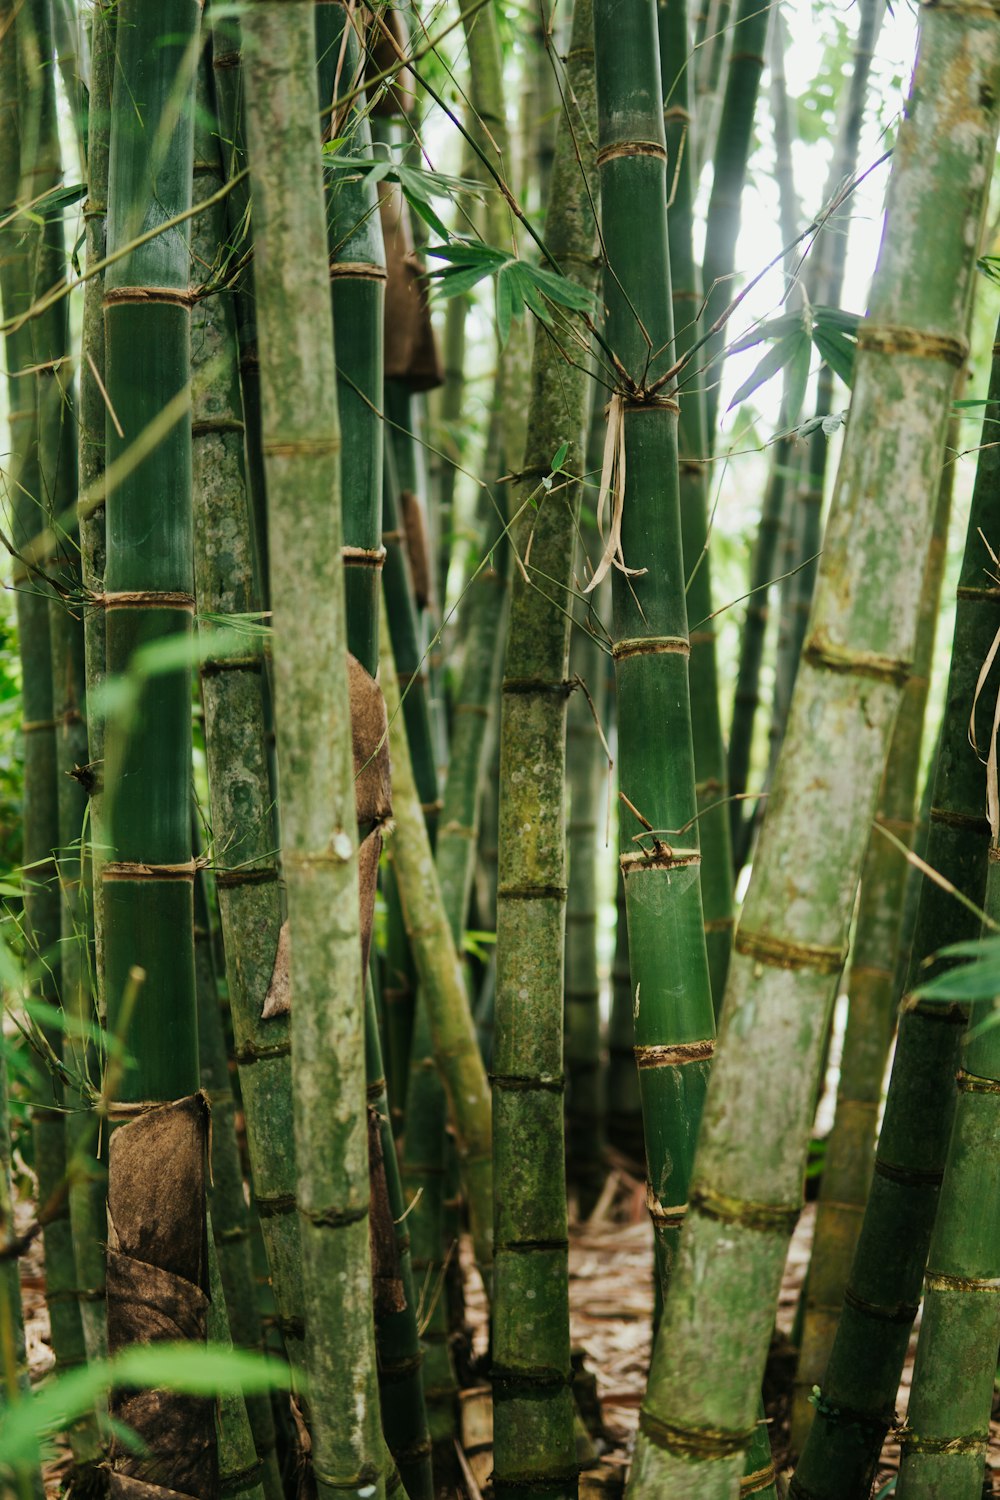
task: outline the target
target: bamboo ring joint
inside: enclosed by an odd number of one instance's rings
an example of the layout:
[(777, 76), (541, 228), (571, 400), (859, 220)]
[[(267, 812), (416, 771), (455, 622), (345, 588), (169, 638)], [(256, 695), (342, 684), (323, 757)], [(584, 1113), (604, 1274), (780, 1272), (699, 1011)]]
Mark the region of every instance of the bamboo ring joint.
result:
[(636, 1045), (633, 1049), (638, 1069), (642, 1069), (684, 1065), (688, 1063), (709, 1060), (715, 1053), (715, 1039), (706, 1039), (694, 1042), (669, 1045)]
[(745, 1450), (755, 1433), (756, 1426), (746, 1430), (736, 1431), (721, 1429), (679, 1426), (665, 1422), (642, 1407), (640, 1411), (639, 1426), (645, 1437), (657, 1447), (683, 1457), (711, 1459), (733, 1456)]
[(746, 1200), (717, 1192), (706, 1186), (694, 1188), (690, 1196), (690, 1206), (703, 1216), (724, 1223), (764, 1233), (777, 1232), (790, 1236), (798, 1221), (802, 1205), (776, 1204)]
[[(938, 360), (960, 367), (964, 364), (969, 352), (968, 345), (964, 339), (935, 334), (915, 328), (862, 322), (859, 327), (857, 337), (858, 348), (872, 353)], [(960, 4), (961, 9), (985, 9), (978, 0), (971, 4)], [(941, 0), (934, 0), (940, 8)]]
[(666, 151), (663, 144), (652, 141), (631, 141), (611, 144), (599, 150), (597, 157), (598, 167), (617, 159), (632, 157), (650, 157), (666, 162)]
[(810, 943), (799, 943), (762, 933), (754, 933), (741, 925), (737, 929), (733, 944), (738, 952), (754, 961), (786, 969), (811, 969), (820, 974), (831, 975), (841, 972), (846, 957), (846, 949)]
[(612, 647), (612, 657), (616, 662), (635, 656), (670, 654), (686, 656), (690, 655), (690, 645), (687, 637), (663, 636), (665, 637), (627, 638), (615, 642)]

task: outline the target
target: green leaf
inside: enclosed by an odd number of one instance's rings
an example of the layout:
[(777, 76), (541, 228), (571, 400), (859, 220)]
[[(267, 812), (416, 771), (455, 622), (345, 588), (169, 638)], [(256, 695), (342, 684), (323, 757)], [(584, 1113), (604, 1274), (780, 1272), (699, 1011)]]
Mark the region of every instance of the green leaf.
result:
[(800, 416), (805, 399), (809, 379), (812, 349), (811, 339), (804, 334), (792, 356), (788, 367), (785, 390), (789, 425), (794, 427)]
[(973, 1003), (991, 1000), (1000, 995), (1000, 959), (993, 958), (978, 962), (974, 962), (954, 968), (917, 987), (914, 992), (917, 998), (940, 1002), (959, 1001)]
[(568, 453), (569, 447), (568, 441), (564, 441), (559, 447), (551, 459), (550, 466), (552, 472), (556, 472), (561, 469)]
[(813, 340), (820, 355), (838, 377), (849, 387), (853, 384), (854, 360), (856, 345), (841, 335), (815, 328), (813, 335)]
[(419, 197), (403, 186), (402, 191), (405, 199), (413, 211), (438, 234), (447, 239), (449, 231), (426, 199)]
[(795, 331), (782, 338), (770, 349), (764, 355), (749, 377), (741, 385), (729, 404), (728, 411), (739, 405), (776, 375), (781, 370), (797, 355), (804, 339), (808, 344), (808, 336), (802, 328), (801, 319), (797, 319), (797, 327)]
[(63, 1429), (92, 1408), (96, 1401), (111, 1385), (169, 1389), (192, 1395), (214, 1395), (240, 1390), (248, 1394), (291, 1388), (292, 1370), (282, 1362), (219, 1345), (203, 1345), (194, 1349), (190, 1343), (164, 1343), (147, 1346), (133, 1346), (111, 1361), (98, 1361), (58, 1376), (21, 1401), (5, 1407), (0, 1425), (0, 1465), (13, 1466), (37, 1461), (42, 1439)]
[(496, 287), (496, 309), (498, 331), (501, 349), (505, 347), (509, 337), (513, 313), (510, 268), (504, 268), (497, 274)]

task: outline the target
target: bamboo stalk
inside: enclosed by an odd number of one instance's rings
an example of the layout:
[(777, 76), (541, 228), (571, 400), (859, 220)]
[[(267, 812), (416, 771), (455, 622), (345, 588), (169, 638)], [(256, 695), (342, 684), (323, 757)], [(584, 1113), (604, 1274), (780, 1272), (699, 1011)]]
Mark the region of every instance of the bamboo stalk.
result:
[[(256, 291), (269, 523), (278, 761), (282, 793), (282, 844), (291, 938), (293, 1102), (314, 1471), (320, 1494), (355, 1485), (385, 1495), (386, 1478), (378, 1411), (368, 1232), (369, 1192), (353, 766), (346, 666), (339, 472), (340, 440), (316, 104), (314, 5), (257, 0), (245, 15), (247, 122), (255, 208)], [(277, 112), (285, 123), (281, 150), (275, 150), (271, 127)], [(316, 723), (330, 727), (317, 742)]]
[[(699, 384), (682, 399), (679, 422), (679, 492), (688, 617), (697, 623), (690, 637), (690, 685), (697, 805), (702, 856), (701, 877), (703, 912), (713, 998), (717, 1011), (724, 991), (731, 951), (734, 922), (726, 757), (721, 722), (709, 550), (707, 493), (708, 457), (703, 393)], [(694, 188), (692, 122), (689, 95), (690, 70), (685, 67), (688, 38), (687, 9), (682, 0), (658, 0), (658, 22), (668, 177), (672, 198), (667, 224), (675, 328), (675, 355), (679, 358), (690, 349), (697, 337), (696, 315), (701, 303), (701, 286), (692, 243)]]
[(622, 550), (626, 566), (645, 570), (633, 577), (614, 570), (612, 642), (616, 681), (620, 787), (619, 846), (625, 889), (635, 1039), (660, 1287), (665, 1289), (672, 1273), (702, 1100), (714, 1046), (714, 1019), (699, 878), (700, 855), (688, 681), (688, 647), (677, 465), (678, 402), (650, 388), (670, 363), (673, 331), (666, 217), (666, 165), (656, 9), (653, 3), (615, 8), (603, 0), (595, 9), (603, 235), (606, 254), (607, 338), (621, 364), (619, 391), (611, 407), (612, 439), (625, 445), (626, 492), (614, 502), (622, 507)]
[[(838, 1495), (861, 1493), (874, 1472), (885, 1431), (890, 1423), (934, 1222), (956, 1096), (954, 1083), (965, 1016), (961, 1008), (914, 1002), (908, 995), (903, 1003), (873, 1177), (838, 1327), (822, 1384), (823, 1400), (812, 1423), (794, 1483), (808, 1494), (833, 1495), (827, 1475), (836, 1465)], [(982, 772), (968, 740), (969, 715), (978, 675), (1000, 622), (997, 587), (983, 586), (984, 552), (979, 530), (996, 534), (998, 463), (988, 439), (980, 454), (956, 599), (956, 619), (926, 851), (926, 862), (978, 906), (985, 886), (988, 826), (983, 815)], [(927, 878), (921, 884), (906, 991), (928, 978), (928, 960), (945, 944), (977, 936), (977, 917)], [(992, 426), (1000, 401), (1000, 358), (994, 356), (985, 421)], [(861, 1412), (861, 1423), (843, 1421), (841, 1407)]]
[[(262, 1328), (256, 1298), (242, 1168), (235, 1126), (235, 1108), (221, 1014), (213, 943), (212, 920), (206, 889), (207, 875), (203, 867), (196, 878), (194, 891), (196, 984), (198, 999), (199, 1062), (202, 1086), (209, 1098), (212, 1112), (211, 1183), (208, 1194), (209, 1222), (209, 1281), (212, 1303), (208, 1326), (209, 1340), (263, 1352)], [(220, 1479), (227, 1492), (245, 1495), (252, 1500), (281, 1500), (282, 1489), (275, 1451), (275, 1432), (268, 1394), (245, 1398), (239, 1389), (221, 1398), (217, 1415)], [(193, 817), (192, 843), (197, 850), (200, 842), (198, 826)], [(203, 93), (204, 66), (198, 71)]]
[[(989, 1028), (968, 1034), (958, 1074), (958, 1098), (924, 1282), (924, 1304), (905, 1428), (901, 1436), (901, 1462), (897, 1490), (900, 1500), (931, 1500), (945, 1493), (955, 1500), (977, 1500), (983, 1490), (1000, 1330), (1000, 1254), (1000, 1033), (992, 1007), (973, 1009), (974, 1021)], [(984, 907), (992, 929), (1000, 913), (1000, 856), (995, 835), (991, 841)]]
[[(741, 219), (741, 206), (771, 7), (762, 0), (737, 0), (732, 20), (733, 36), (717, 139), (713, 143), (714, 174), (707, 215), (702, 281), (705, 295), (704, 327), (711, 328), (732, 300), (736, 245)], [(724, 327), (709, 337), (701, 363), (708, 365), (705, 393), (705, 438), (709, 454), (715, 449), (719, 394), (726, 335)]]
[[(125, 1037), (135, 1065), (124, 1072), (107, 1110), (114, 1127), (109, 1147), (108, 1234), (109, 1351), (136, 1340), (163, 1337), (163, 1282), (151, 1273), (153, 1265), (183, 1281), (184, 1320), (193, 1343), (205, 1341), (208, 1298), (204, 1178), (207, 1120), (199, 1089), (192, 908), (190, 644), (192, 612), (191, 436), (188, 421), (176, 422), (142, 460), (131, 467), (112, 464), (189, 383), (190, 277), (187, 222), (134, 246), (137, 230), (189, 211), (192, 191), (194, 78), (200, 12), (193, 0), (173, 0), (153, 11), (133, 0), (118, 4), (108, 192), (108, 251), (119, 256), (107, 270), (104, 289), (108, 465), (105, 593), (107, 672), (135, 679), (134, 712), (109, 724), (105, 760), (109, 858), (102, 868), (108, 1026)], [(217, 1455), (211, 1403), (162, 1395), (152, 1409), (121, 1390), (112, 1394), (111, 1415), (137, 1428), (148, 1452), (115, 1449), (114, 1467), (122, 1478), (195, 1492), (214, 1483)], [(163, 673), (142, 673), (142, 655), (167, 651), (174, 659)]]
[[(304, 1327), (300, 1241), (297, 1214), (289, 1024), (287, 1015), (262, 1015), (277, 957), (282, 915), (276, 853), (275, 818), (267, 755), (263, 641), (255, 616), (261, 605), (256, 586), (244, 442), (245, 424), (239, 381), (237, 332), (232, 302), (224, 294), (198, 298), (193, 309), (193, 461), (195, 536), (194, 582), (199, 614), (217, 622), (232, 620), (228, 636), (213, 644), (200, 667), (216, 887), (227, 965), (227, 981), (255, 1201), (266, 1250), (279, 1327), (288, 1355), (294, 1362), (302, 1359)], [(195, 273), (207, 279), (227, 236), (224, 204), (206, 209), (193, 220), (192, 249)], [(218, 142), (207, 127), (199, 133), (195, 192), (199, 201), (212, 196), (222, 172)]]
[(578, 1215), (585, 1219), (594, 1207), (605, 1184), (605, 1071), (603, 1066), (598, 961), (598, 848), (603, 846), (608, 771), (598, 721), (604, 722), (605, 655), (588, 622), (574, 628), (570, 642), (569, 681), (581, 681), (587, 689), (574, 692), (568, 704), (566, 736), (566, 773), (570, 807), (566, 836), (569, 873), (566, 911), (565, 974), (566, 1147), (567, 1181), (576, 1189)]
[[(894, 163), (882, 253), (858, 353), (852, 422), (844, 449), (812, 623), (785, 746), (737, 937), (679, 1261), (656, 1344), (629, 1490), (632, 1497), (674, 1494), (708, 1500), (732, 1495), (751, 1434), (787, 1242), (796, 1219), (831, 991), (842, 966), (844, 943), (889, 737), (914, 648), (919, 584), (930, 533), (936, 485), (957, 364), (966, 358), (963, 333), (997, 127), (996, 96), (1000, 73), (1000, 22), (983, 12), (926, 12), (908, 114)], [(826, 1471), (844, 1497), (843, 1467), (832, 1463)], [(934, 236), (910, 234), (914, 222), (935, 226)]]
[(477, 1263), (488, 1283), (492, 1262), (491, 1210), (492, 1206), (491, 1118), (489, 1088), (476, 1041), (459, 959), (443, 905), (411, 760), (406, 729), (400, 710), (399, 688), (390, 653), (388, 630), (383, 633), (381, 681), (389, 719), (389, 746), (393, 769), (393, 811), (395, 827), (386, 849), (396, 875), (407, 934), (416, 965), (422, 997), (427, 1005), (435, 1056), (446, 1089), (469, 1207), (472, 1236)]
[(917, 777), (945, 560), (955, 465), (949, 451), (941, 477), (933, 532), (920, 594), (920, 610), (912, 670), (906, 682), (884, 772), (874, 826), (862, 870), (860, 898), (848, 986), (849, 1002), (834, 1120), (827, 1143), (806, 1287), (804, 1319), (793, 1401), (792, 1450), (801, 1453), (814, 1411), (808, 1399), (814, 1385), (822, 1383), (842, 1306), (870, 1184), (882, 1088), (898, 997), (894, 984), (894, 962), (899, 940), (908, 863), (879, 831), (879, 824), (911, 847), (915, 833)]
[[(527, 433), (510, 546), (522, 564), (513, 574), (501, 696), (499, 846), (495, 1031), (493, 1050), (495, 1297), (492, 1377), (494, 1412), (494, 1494), (501, 1500), (528, 1492), (573, 1497), (577, 1491), (569, 1332), (567, 1231), (563, 1142), (563, 1017), (566, 890), (565, 769), (570, 615), (558, 605), (564, 590), (572, 587), (580, 484), (561, 480), (548, 492), (540, 487), (558, 447), (568, 443), (564, 468), (571, 475), (583, 469), (590, 398), (586, 368), (567, 366), (558, 340), (539, 327), (534, 345)], [(585, 0), (576, 0), (546, 222), (550, 252), (580, 286), (592, 287), (595, 280), (591, 144), (596, 132), (592, 11)]]

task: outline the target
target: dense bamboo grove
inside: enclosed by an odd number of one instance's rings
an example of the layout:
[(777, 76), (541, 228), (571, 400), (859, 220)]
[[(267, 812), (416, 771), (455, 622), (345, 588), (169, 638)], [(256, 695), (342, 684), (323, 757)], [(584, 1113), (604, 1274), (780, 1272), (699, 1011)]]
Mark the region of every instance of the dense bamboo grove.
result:
[(1000, 122), (1000, 10), (978, 0), (837, 12), (805, 0), (584, 0), (519, 9), (500, 0), (360, 7), (347, 0), (0, 0), (0, 259), (3, 605), (0, 621), (0, 1223), (0, 1493), (164, 1500), (354, 1495), (360, 1500), (733, 1500), (737, 1496), (977, 1500), (993, 1492), (1000, 1272), (1000, 769), (1000, 225), (992, 171)]

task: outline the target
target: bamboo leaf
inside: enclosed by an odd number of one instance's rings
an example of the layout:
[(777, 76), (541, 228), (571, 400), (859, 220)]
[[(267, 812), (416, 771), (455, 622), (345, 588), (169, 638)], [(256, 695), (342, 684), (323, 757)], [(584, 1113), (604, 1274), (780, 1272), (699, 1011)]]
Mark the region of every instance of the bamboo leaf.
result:
[(800, 354), (803, 342), (808, 349), (809, 337), (802, 328), (801, 319), (796, 318), (796, 330), (780, 339), (762, 358), (749, 377), (743, 382), (730, 402), (729, 411), (746, 400)]
[(974, 1003), (993, 999), (1000, 995), (1000, 958), (986, 961), (974, 962), (953, 969), (916, 988), (914, 994), (920, 999), (945, 1002), (956, 1000)]
[(838, 377), (850, 387), (853, 381), (855, 351), (856, 345), (841, 335), (816, 328), (813, 334), (813, 340), (820, 355)]
[(509, 336), (513, 313), (513, 306), (511, 288), (511, 277), (509, 273), (509, 268), (504, 268), (497, 274), (496, 293), (496, 306), (498, 331), (501, 348), (505, 347)]

